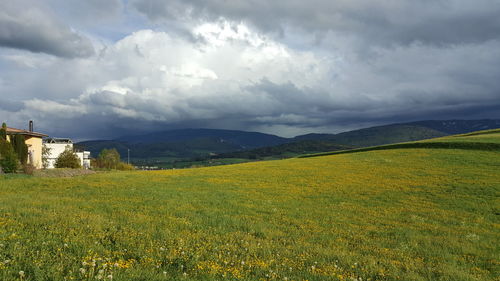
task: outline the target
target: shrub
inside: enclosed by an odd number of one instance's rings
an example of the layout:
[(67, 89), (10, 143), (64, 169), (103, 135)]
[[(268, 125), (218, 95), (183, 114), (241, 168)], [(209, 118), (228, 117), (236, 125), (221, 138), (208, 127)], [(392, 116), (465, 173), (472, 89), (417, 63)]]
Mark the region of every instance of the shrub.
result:
[(55, 167), (58, 168), (73, 168), (73, 169), (77, 168), (81, 168), (80, 160), (76, 154), (70, 149), (67, 149), (63, 152), (62, 152), (56, 160)]
[(33, 175), (36, 169), (36, 167), (34, 165), (30, 164), (27, 164), (23, 165), (23, 170), (25, 174), (29, 175)]
[(117, 170), (121, 170), (126, 171), (133, 170), (135, 169), (133, 165), (122, 162), (120, 162), (116, 167)]

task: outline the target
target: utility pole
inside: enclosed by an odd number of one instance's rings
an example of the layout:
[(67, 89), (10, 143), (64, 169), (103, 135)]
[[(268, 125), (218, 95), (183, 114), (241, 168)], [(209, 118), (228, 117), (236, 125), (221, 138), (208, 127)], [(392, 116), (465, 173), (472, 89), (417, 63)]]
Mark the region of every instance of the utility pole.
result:
[(130, 164), (130, 149), (126, 149), (128, 150), (127, 153), (128, 151), (127, 156), (127, 164)]

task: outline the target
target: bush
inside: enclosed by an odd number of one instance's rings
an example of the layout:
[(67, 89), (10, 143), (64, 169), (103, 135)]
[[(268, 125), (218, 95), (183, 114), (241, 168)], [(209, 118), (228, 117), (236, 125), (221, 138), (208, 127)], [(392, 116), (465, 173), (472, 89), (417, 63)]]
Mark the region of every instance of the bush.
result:
[(30, 164), (27, 164), (23, 165), (23, 170), (25, 174), (29, 175), (33, 175), (36, 169), (36, 167), (34, 165)]
[(58, 168), (71, 168), (75, 169), (77, 168), (81, 168), (80, 160), (76, 154), (70, 149), (67, 149), (63, 152), (62, 152), (56, 160), (55, 167)]
[(120, 162), (116, 167), (117, 171), (118, 170), (126, 171), (133, 170), (135, 169), (133, 165), (122, 162)]

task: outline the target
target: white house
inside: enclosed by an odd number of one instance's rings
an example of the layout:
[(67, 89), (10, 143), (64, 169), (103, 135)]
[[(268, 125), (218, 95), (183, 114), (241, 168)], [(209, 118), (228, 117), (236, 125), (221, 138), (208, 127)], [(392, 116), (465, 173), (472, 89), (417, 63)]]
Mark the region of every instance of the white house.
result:
[(80, 163), (83, 168), (88, 169), (90, 168), (90, 151), (75, 151), (73, 147), (73, 143), (71, 139), (65, 138), (45, 138), (44, 141), (44, 146), (49, 149), (49, 154), (47, 158), (48, 163), (47, 168), (52, 169), (50, 168), (55, 168), (55, 164), (57, 159), (61, 153), (68, 149), (72, 151), (77, 155), (80, 160)]

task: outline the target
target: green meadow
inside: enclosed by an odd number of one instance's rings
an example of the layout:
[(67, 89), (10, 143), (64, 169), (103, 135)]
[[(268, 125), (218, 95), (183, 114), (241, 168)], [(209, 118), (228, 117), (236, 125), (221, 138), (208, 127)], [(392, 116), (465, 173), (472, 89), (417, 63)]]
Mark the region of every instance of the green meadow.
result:
[(500, 130), (482, 133), (442, 138), (419, 143), (450, 143), (446, 146), (436, 145), (380, 148), (314, 157), (259, 162), (213, 167), (159, 171), (106, 172), (74, 177), (35, 177), (16, 175), (0, 175), (0, 280), (454, 280), (500, 280), (500, 148)]

